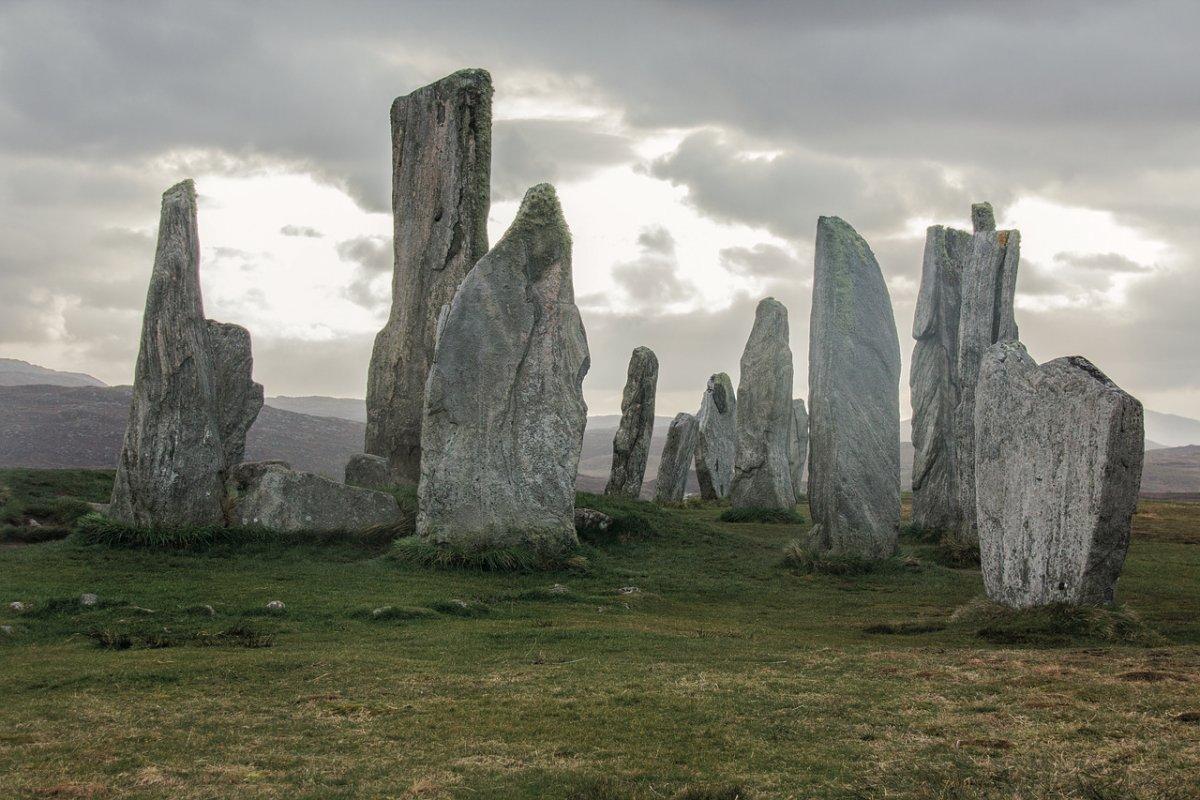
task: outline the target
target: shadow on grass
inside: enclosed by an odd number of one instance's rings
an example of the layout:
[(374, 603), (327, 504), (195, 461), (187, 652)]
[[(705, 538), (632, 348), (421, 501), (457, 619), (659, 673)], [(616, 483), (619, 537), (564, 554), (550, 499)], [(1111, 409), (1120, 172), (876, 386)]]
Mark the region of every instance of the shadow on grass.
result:
[(723, 512), (718, 518), (721, 522), (734, 523), (787, 524), (803, 524), (805, 521), (804, 517), (793, 509), (749, 507), (751, 508), (730, 508)]
[(408, 536), (395, 541), (387, 557), (394, 562), (423, 568), (496, 572), (525, 572), (570, 570), (585, 571), (588, 566), (587, 558), (575, 550), (542, 551), (520, 546), (471, 548), (430, 542), (416, 536)]

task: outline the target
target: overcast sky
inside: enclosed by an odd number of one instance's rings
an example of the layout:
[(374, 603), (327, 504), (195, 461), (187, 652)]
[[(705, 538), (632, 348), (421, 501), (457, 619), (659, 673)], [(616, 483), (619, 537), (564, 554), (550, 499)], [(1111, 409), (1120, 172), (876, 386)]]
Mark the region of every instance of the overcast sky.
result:
[(392, 98), (468, 65), (490, 69), (495, 87), (491, 239), (501, 236), (525, 187), (544, 180), (557, 184), (573, 234), (576, 287), (593, 355), (585, 389), (592, 413), (615, 413), (630, 350), (647, 344), (660, 358), (659, 411), (695, 411), (710, 372), (736, 372), (757, 299), (772, 294), (788, 306), (799, 397), (805, 397), (813, 243), (817, 215), (841, 215), (870, 242), (889, 282), (905, 362), (901, 398), (907, 414), (912, 315), (926, 225), (969, 227), (969, 203), (990, 199), (1002, 226), (1022, 230), (1017, 322), (1035, 359), (1084, 354), (1152, 409), (1200, 417), (1200, 58), (1195, 53), (1200, 4), (1143, 2), (640, 3), (81, 3), (0, 2), (0, 355), (95, 375), (111, 383), (130, 382), (162, 191), (185, 176), (196, 179), (207, 316), (248, 326), (253, 336), (256, 376), (269, 393), (363, 396), (371, 339), (386, 315), (391, 258), (389, 108)]

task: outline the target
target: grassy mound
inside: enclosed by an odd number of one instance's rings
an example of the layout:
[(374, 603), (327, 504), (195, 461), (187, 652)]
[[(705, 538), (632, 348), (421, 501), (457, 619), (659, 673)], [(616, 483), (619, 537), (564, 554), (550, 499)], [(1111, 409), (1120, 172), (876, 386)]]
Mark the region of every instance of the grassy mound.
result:
[(644, 539), (672, 532), (678, 532), (686, 526), (677, 515), (653, 503), (636, 499), (581, 493), (576, 494), (576, 508), (587, 508), (606, 514), (614, 521), (606, 531), (580, 531), (581, 537), (590, 542), (600, 542), (611, 539), (624, 540)]
[(914, 525), (909, 525), (902, 528), (900, 540), (922, 547), (922, 556), (942, 566), (957, 569), (977, 569), (980, 565), (980, 553), (978, 544), (966, 541), (957, 531), (946, 531)]
[(552, 571), (569, 569), (582, 570), (587, 568), (587, 558), (575, 551), (554, 551), (544, 552), (524, 547), (501, 547), (467, 548), (430, 542), (414, 535), (395, 540), (387, 557), (396, 562), (429, 569), (453, 569), (492, 572), (519, 572)]
[(1135, 612), (1124, 606), (1099, 607), (1059, 604), (1027, 609), (1014, 609), (978, 597), (957, 610), (950, 616), (950, 627), (966, 630), (993, 644), (1008, 645), (1076, 646), (1081, 645), (1110, 644), (1141, 646), (1161, 646), (1164, 638), (1148, 626)]
[(803, 524), (805, 521), (804, 517), (793, 509), (765, 508), (749, 507), (751, 508), (730, 508), (723, 512), (718, 519), (723, 522), (736, 523), (791, 524)]
[(9, 469), (0, 471), (0, 542), (30, 544), (62, 538), (68, 535), (76, 520), (91, 512), (90, 502), (107, 502), (112, 490), (112, 471), (80, 470), (29, 470)]
[(783, 564), (799, 574), (817, 574), (841, 576), (849, 576), (862, 575), (879, 572), (896, 571), (904, 565), (896, 559), (870, 559), (854, 554), (834, 554), (811, 549), (799, 540), (795, 540), (784, 547)]

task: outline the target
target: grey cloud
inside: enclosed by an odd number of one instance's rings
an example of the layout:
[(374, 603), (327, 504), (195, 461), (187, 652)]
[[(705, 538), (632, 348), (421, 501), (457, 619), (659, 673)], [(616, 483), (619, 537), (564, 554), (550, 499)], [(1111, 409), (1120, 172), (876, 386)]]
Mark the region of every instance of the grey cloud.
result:
[(495, 201), (520, 198), (530, 186), (543, 182), (558, 184), (583, 178), (598, 168), (633, 161), (634, 155), (630, 141), (620, 136), (595, 130), (595, 124), (584, 121), (570, 120), (521, 119), (496, 121), (493, 131), (492, 194)]
[(345, 288), (345, 296), (353, 302), (369, 310), (379, 310), (390, 302), (389, 296), (377, 290), (378, 277), (393, 271), (393, 251), (391, 238), (383, 236), (362, 236), (338, 242), (335, 249), (341, 259), (358, 265), (351, 283)]
[[(719, 259), (722, 266), (734, 274), (765, 279), (788, 280), (799, 280), (805, 270), (798, 259), (786, 249), (769, 243), (759, 243), (751, 247), (735, 247), (725, 248), (719, 251)], [(806, 272), (811, 274), (811, 264)]]
[(1091, 254), (1065, 253), (1059, 253), (1054, 256), (1055, 261), (1071, 267), (1081, 269), (1112, 273), (1141, 273), (1148, 272), (1149, 268), (1117, 253)]
[(323, 233), (314, 227), (293, 225), (289, 224), (281, 227), (280, 232), (282, 235), (290, 237), (315, 238), (323, 238)]
[(613, 278), (626, 293), (630, 306), (652, 312), (669, 303), (687, 300), (694, 296), (694, 288), (679, 275), (674, 239), (668, 230), (659, 226), (652, 226), (642, 230), (637, 240), (642, 253), (634, 260), (617, 264), (613, 269)]

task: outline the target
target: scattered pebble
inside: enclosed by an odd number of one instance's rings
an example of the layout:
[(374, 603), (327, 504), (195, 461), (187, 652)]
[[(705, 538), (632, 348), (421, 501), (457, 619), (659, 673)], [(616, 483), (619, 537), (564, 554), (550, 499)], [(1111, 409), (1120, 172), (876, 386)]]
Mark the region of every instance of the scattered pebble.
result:
[(209, 604), (202, 604), (198, 607), (202, 609), (210, 616), (216, 616), (216, 612), (214, 607)]
[(94, 593), (83, 593), (80, 598), (80, 605), (87, 607), (92, 607), (98, 605), (99, 601), (98, 595)]
[(377, 617), (381, 616), (391, 611), (392, 606), (382, 606), (377, 608), (373, 609), (372, 616)]
[(35, 528), (42, 527), (41, 523), (35, 519), (29, 518), (27, 522), (27, 526)]
[(635, 594), (640, 592), (639, 588), (635, 586), (627, 586), (619, 589), (617, 593), (624, 595), (628, 595)]
[(455, 598), (450, 600), (449, 602), (458, 606), (464, 609), (468, 608), (469, 604), (465, 601), (460, 599)]
[(26, 605), (22, 602), (18, 601), (14, 601), (9, 604), (9, 609), (14, 612), (19, 613), (23, 613), (26, 609)]
[(557, 583), (555, 583), (550, 587), (548, 591), (553, 594), (565, 594), (569, 592), (569, 588), (567, 586)]
[(281, 611), (285, 609), (285, 605), (282, 601), (278, 600), (273, 600), (266, 603), (266, 608), (271, 611)]
[(8, 636), (14, 635), (14, 630), (13, 626), (9, 625), (0, 625), (0, 634)]

